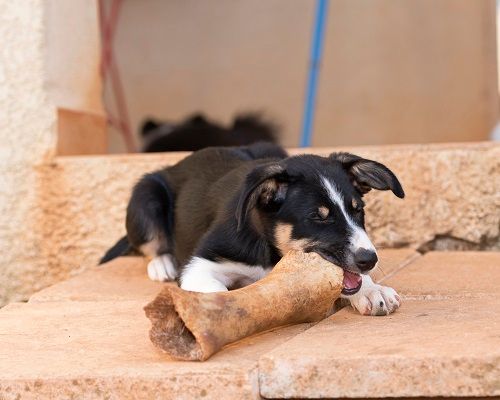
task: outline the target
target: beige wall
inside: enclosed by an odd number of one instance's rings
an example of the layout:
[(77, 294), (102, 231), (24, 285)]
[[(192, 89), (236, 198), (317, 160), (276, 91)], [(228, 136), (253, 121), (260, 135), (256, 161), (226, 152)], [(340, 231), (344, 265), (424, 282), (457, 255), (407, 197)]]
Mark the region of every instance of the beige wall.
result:
[(136, 129), (144, 117), (150, 115), (178, 119), (196, 110), (201, 110), (221, 121), (228, 121), (235, 112), (243, 110), (266, 110), (279, 121), (290, 135), (284, 138), (287, 145), (296, 145), (300, 122), (309, 43), (310, 25), (314, 12), (314, 1), (296, 1), (292, 3), (281, 0), (258, 1), (226, 0), (207, 1), (187, 0), (168, 1), (156, 0), (140, 1), (128, 0), (123, 3), (116, 39), (116, 52), (125, 87), (133, 128)]
[[(96, 80), (97, 72), (95, 58), (89, 57), (89, 42), (97, 45), (95, 24), (97, 19), (88, 8), (95, 11), (95, 2), (84, 0), (73, 1), (71, 10), (61, 5), (64, 15), (54, 16), (55, 2), (38, 0), (14, 1), (0, 0), (0, 36), (2, 40), (0, 55), (0, 252), (0, 282), (9, 282), (0, 286), (0, 303), (10, 300), (20, 300), (26, 297), (26, 288), (40, 287), (44, 283), (37, 280), (47, 271), (47, 263), (43, 256), (43, 248), (48, 240), (43, 211), (40, 206), (40, 193), (45, 190), (45, 183), (41, 176), (40, 169), (49, 164), (55, 154), (57, 111), (58, 106), (85, 107), (97, 110), (100, 104)], [(59, 42), (53, 39), (63, 35)], [(88, 90), (90, 81), (93, 90)]]
[(403, 143), (414, 142), (420, 143), (477, 140), (486, 140), (498, 117), (498, 100), (496, 62), (496, 22), (495, 1), (491, 0), (414, 0), (409, 2), (388, 0), (367, 1), (361, 0), (336, 0), (331, 4), (319, 94), (314, 145)]
[[(402, 1), (330, 0), (324, 57), (319, 85), (317, 116), (313, 145), (335, 145), (480, 140), (486, 139), (498, 116), (495, 34), (495, 0), (422, 0)], [(308, 0), (274, 0), (264, 1), (230, 0), (199, 1), (125, 0), (115, 42), (134, 130), (145, 116), (154, 115), (176, 119), (199, 109), (225, 122), (237, 111), (262, 108), (282, 123), (286, 133), (282, 141), (289, 146), (297, 146), (300, 131), (315, 2)], [(114, 136), (112, 149), (120, 151), (120, 139)]]
[(99, 113), (103, 112), (101, 78), (99, 73), (100, 55), (100, 34), (96, 1), (92, 0), (73, 0), (69, 1), (51, 0), (44, 0), (45, 9), (44, 20), (45, 46), (44, 53), (45, 57), (46, 83), (52, 103), (59, 107), (63, 107), (69, 109)]

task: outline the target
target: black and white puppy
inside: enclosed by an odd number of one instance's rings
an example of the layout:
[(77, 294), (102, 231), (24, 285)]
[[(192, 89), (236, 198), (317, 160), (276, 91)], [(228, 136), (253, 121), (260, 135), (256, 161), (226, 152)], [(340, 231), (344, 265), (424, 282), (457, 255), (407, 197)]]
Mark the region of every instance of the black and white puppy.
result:
[(247, 147), (225, 148), (207, 148), (194, 153), (172, 167), (144, 176), (134, 188), (127, 212), (127, 237), (119, 241), (103, 258), (102, 262), (135, 251), (154, 258), (147, 267), (150, 279), (164, 281), (177, 279), (183, 289), (201, 292), (216, 292), (245, 286), (265, 276), (289, 249), (298, 249), (308, 252), (312, 251), (344, 269), (344, 286), (342, 296), (349, 299), (353, 307), (363, 314), (387, 315), (399, 307), (401, 299), (393, 289), (375, 284), (368, 274), (377, 264), (377, 253), (364, 228), (364, 208), (363, 195), (371, 189), (390, 190), (398, 197), (403, 198), (404, 192), (396, 176), (382, 164), (347, 153), (334, 153), (327, 157), (312, 155), (288, 156), (283, 149), (273, 144), (259, 143)]

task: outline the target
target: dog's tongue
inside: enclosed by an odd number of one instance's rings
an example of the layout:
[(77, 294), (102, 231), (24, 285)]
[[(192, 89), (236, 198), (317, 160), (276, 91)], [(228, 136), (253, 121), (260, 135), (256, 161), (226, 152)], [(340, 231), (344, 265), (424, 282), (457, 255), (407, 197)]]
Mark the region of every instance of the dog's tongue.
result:
[(361, 276), (358, 274), (354, 273), (344, 270), (343, 285), (344, 289), (356, 289), (361, 283)]

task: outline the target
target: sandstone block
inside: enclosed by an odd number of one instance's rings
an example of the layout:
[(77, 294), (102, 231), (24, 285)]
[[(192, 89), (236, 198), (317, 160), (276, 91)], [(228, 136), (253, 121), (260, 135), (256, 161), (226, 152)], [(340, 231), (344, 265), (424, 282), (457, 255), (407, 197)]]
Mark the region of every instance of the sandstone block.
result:
[(369, 317), (358, 315), (348, 308), (341, 311), (261, 357), (259, 364), (259, 377), (261, 396), (268, 398), (352, 398), (413, 397), (500, 396), (500, 335), (500, 320), (499, 316), (500, 298), (495, 298), (442, 300), (434, 301), (407, 301), (397, 313), (384, 317)]

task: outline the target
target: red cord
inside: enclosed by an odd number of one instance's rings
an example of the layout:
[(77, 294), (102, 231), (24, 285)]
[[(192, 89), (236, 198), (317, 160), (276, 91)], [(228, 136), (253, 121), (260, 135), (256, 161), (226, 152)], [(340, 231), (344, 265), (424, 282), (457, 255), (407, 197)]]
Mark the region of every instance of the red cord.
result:
[(136, 152), (136, 147), (130, 126), (128, 110), (126, 104), (125, 96), (122, 83), (113, 50), (113, 41), (118, 19), (119, 12), (122, 5), (122, 0), (112, 0), (110, 12), (107, 19), (103, 0), (98, 0), (99, 14), (99, 19), (102, 41), (101, 64), (100, 68), (102, 80), (105, 86), (109, 74), (111, 82), (114, 98), (117, 107), (118, 117), (113, 116), (111, 110), (105, 105), (108, 123), (116, 128), (121, 133), (128, 151), (129, 152)]

